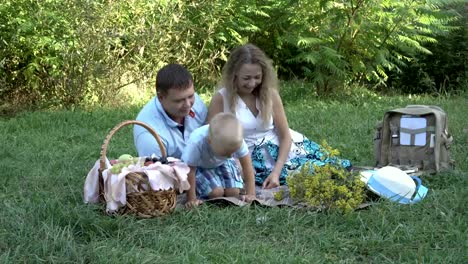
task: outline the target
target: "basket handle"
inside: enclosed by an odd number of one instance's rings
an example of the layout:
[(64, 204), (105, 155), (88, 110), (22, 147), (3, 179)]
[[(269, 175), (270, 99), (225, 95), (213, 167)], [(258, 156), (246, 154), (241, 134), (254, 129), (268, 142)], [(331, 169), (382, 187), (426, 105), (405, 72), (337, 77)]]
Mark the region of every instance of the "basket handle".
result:
[(134, 120), (127, 120), (118, 124), (113, 128), (110, 131), (104, 140), (104, 141), (101, 148), (100, 157), (100, 171), (102, 172), (105, 168), (106, 164), (106, 160), (107, 148), (110, 141), (113, 135), (120, 129), (125, 126), (133, 124), (138, 125), (139, 125), (145, 128), (153, 135), (157, 142), (161, 151), (162, 159), (166, 159), (166, 149), (159, 136), (150, 126), (143, 122)]

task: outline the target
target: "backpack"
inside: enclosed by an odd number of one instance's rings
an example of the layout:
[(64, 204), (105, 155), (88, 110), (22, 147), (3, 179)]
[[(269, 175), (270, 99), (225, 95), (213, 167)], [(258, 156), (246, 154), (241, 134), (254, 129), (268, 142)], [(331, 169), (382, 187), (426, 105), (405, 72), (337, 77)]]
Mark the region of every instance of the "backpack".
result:
[(419, 170), (435, 173), (447, 169), (452, 169), (454, 163), (450, 156), (450, 148), (453, 138), (448, 132), (447, 115), (439, 106), (417, 105), (409, 105), (404, 108), (394, 109), (386, 112), (382, 121), (377, 124), (374, 139), (374, 154), (376, 161), (376, 166), (381, 167), (389, 165), (402, 165), (415, 167)]

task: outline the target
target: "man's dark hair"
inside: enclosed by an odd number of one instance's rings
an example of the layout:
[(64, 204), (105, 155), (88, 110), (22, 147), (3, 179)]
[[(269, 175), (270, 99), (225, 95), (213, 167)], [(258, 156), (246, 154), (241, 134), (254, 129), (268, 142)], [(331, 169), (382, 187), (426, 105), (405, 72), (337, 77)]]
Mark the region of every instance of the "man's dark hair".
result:
[(189, 87), (193, 82), (193, 78), (190, 72), (183, 66), (179, 64), (168, 64), (159, 70), (156, 77), (156, 92), (159, 94), (167, 94), (169, 89), (175, 88), (178, 89), (185, 89)]

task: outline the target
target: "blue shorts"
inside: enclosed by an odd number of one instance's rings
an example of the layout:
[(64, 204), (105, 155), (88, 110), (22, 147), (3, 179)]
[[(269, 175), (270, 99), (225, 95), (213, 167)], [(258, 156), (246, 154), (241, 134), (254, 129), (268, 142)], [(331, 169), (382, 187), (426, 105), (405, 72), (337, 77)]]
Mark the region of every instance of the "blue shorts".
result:
[(196, 188), (197, 196), (201, 199), (207, 199), (212, 190), (216, 188), (224, 188), (222, 189), (231, 188), (243, 188), (243, 182), (241, 174), (239, 168), (233, 158), (227, 160), (221, 165), (215, 168), (209, 169), (197, 168), (196, 179)]

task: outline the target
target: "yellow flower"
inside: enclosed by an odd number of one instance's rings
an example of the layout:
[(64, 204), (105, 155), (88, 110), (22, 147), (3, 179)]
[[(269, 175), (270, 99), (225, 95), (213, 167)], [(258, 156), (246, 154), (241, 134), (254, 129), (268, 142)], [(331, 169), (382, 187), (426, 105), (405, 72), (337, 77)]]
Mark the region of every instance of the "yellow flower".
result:
[[(354, 174), (339, 166), (327, 164), (323, 166), (318, 166), (315, 164), (305, 163), (300, 170), (293, 173), (287, 179), (287, 183), (289, 187), (292, 200), (304, 202), (312, 206), (322, 206), (328, 209), (336, 209), (345, 214), (351, 212), (362, 203), (365, 197), (364, 185), (360, 179), (358, 174)], [(323, 145), (326, 154), (332, 157), (340, 152), (333, 150), (326, 142)]]
[(277, 201), (281, 201), (284, 197), (284, 189), (282, 189), (274, 193), (274, 199)]

